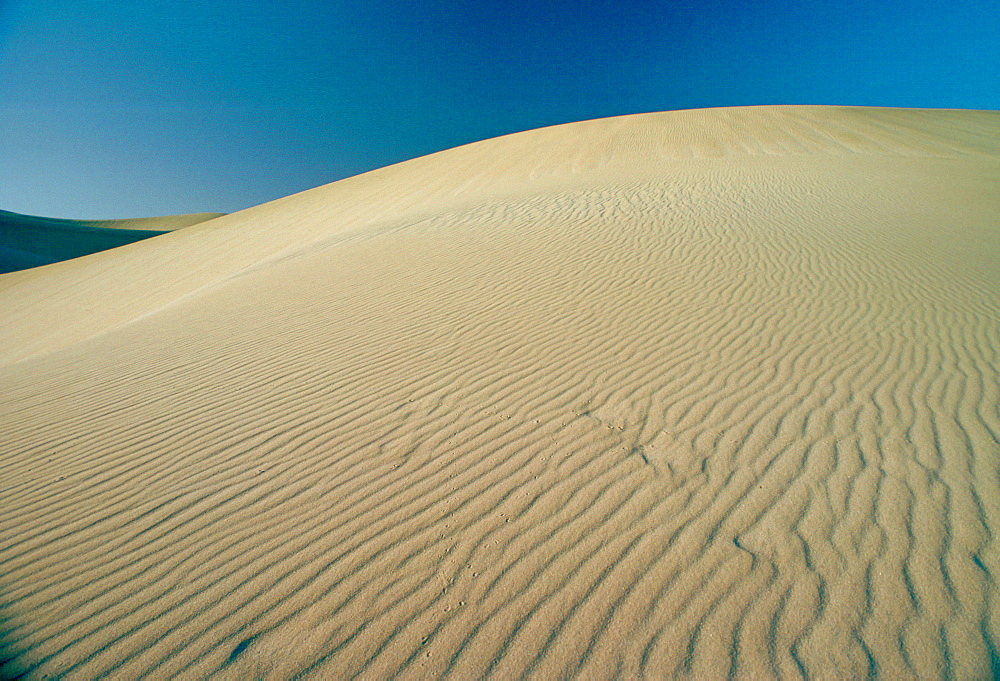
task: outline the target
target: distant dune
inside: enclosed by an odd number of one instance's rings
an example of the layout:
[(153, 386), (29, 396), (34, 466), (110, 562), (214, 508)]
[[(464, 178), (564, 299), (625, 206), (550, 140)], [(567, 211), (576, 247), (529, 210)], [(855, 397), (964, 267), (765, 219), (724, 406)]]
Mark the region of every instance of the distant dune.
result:
[(777, 106), (668, 112), (575, 123), (488, 140), (392, 166), (116, 249), (0, 277), (0, 641), (3, 677), (130, 678), (577, 677), (987, 678), (1000, 672), (1000, 470), (1000, 116), (997, 112)]
[(0, 210), (0, 274), (35, 267), (82, 256), (113, 248), (202, 222), (223, 215), (216, 213), (205, 213), (149, 218), (96, 221), (71, 220), (24, 215)]

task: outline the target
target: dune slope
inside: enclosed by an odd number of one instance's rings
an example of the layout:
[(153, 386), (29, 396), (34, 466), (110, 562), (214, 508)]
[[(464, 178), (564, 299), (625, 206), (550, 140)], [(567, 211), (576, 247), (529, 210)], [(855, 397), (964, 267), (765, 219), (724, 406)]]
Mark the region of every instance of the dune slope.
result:
[(0, 540), (0, 675), (247, 678), (655, 676), (985, 677), (999, 670), (1000, 506), (1000, 115), (994, 112), (797, 107), (755, 107), (646, 114), (541, 129), (441, 152), (108, 252), (0, 277)]
[(53, 263), (113, 248), (202, 222), (223, 215), (215, 213), (205, 213), (149, 218), (95, 221), (71, 220), (24, 215), (0, 210), (0, 274)]

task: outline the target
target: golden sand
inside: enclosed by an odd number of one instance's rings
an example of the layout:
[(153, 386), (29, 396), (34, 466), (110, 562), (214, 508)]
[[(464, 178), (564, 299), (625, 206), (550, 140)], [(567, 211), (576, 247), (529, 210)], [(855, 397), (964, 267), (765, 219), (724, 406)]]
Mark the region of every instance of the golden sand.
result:
[(96, 255), (0, 276), (0, 676), (289, 678), (564, 677), (988, 677), (999, 669), (1000, 609), (994, 577), (1000, 569), (1000, 113), (809, 107), (753, 107), (645, 114), (530, 131), (437, 153)]

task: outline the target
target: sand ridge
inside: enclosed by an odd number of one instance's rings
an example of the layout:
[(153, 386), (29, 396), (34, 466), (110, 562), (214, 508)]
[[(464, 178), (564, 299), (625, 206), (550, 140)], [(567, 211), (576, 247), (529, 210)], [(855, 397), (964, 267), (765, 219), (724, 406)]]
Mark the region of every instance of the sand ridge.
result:
[(50, 218), (0, 211), (0, 273), (7, 273), (78, 257), (113, 248), (209, 220), (222, 215), (217, 213), (204, 213), (145, 218), (91, 221)]
[(996, 670), (1000, 423), (1000, 238), (1000, 116), (993, 112), (884, 110), (835, 107), (755, 107), (641, 115), (547, 128), (462, 147), (376, 171), (130, 246), (0, 279), (0, 312), (10, 324), (0, 341), (0, 487), (0, 598), (6, 674), (93, 676), (524, 676), (979, 677)]

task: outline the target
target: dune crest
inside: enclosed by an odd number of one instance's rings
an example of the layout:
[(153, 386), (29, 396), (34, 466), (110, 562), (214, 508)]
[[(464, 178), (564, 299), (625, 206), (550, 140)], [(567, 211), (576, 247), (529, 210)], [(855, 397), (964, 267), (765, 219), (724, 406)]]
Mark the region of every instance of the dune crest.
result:
[(647, 114), (558, 126), (480, 142), (385, 168), (122, 248), (0, 278), (0, 488), (1, 675), (258, 677), (515, 676), (982, 677), (997, 671), (1000, 504), (1000, 116), (995, 112), (799, 107), (752, 107)]

